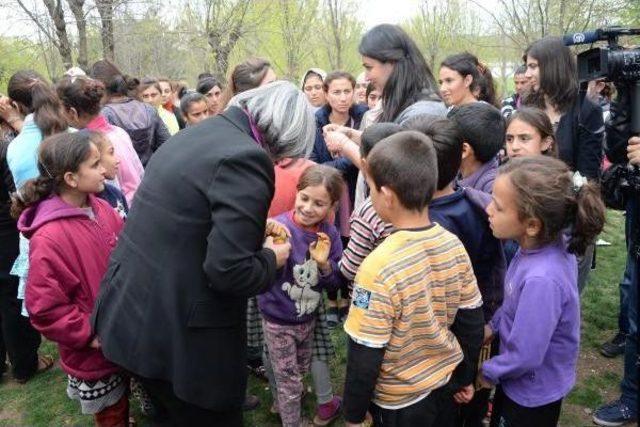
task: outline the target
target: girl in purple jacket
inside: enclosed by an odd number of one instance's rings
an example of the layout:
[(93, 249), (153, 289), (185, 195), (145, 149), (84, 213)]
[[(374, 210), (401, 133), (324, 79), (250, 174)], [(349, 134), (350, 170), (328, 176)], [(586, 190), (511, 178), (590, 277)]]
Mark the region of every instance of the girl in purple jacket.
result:
[(309, 422), (301, 422), (301, 400), (303, 389), (302, 380), (311, 363), (313, 335), (318, 306), (322, 297), (322, 288), (335, 289), (342, 283), (337, 264), (342, 254), (342, 244), (336, 227), (327, 220), (335, 209), (343, 192), (344, 182), (340, 172), (329, 166), (316, 165), (308, 168), (299, 179), (294, 209), (273, 218), (287, 227), (290, 232), (291, 253), (286, 264), (280, 271), (275, 281), (266, 292), (258, 296), (258, 304), (262, 315), (265, 341), (270, 355), (277, 388), (277, 399), (273, 408), (278, 411), (284, 427), (297, 427)]
[(503, 427), (549, 427), (557, 425), (563, 397), (568, 394), (575, 382), (580, 333), (580, 317), (577, 281), (577, 266), (575, 256), (581, 254), (603, 228), (605, 208), (597, 188), (578, 174), (573, 175), (562, 161), (545, 156), (531, 156), (511, 160), (501, 168), (494, 184), (492, 201), (487, 209), (493, 234), (498, 238), (516, 240), (520, 247), (506, 272), (503, 304), (485, 329), (485, 338), (488, 342), (496, 333), (500, 340), (500, 353), (482, 365), (477, 383), (485, 387), (497, 386), (491, 425)]

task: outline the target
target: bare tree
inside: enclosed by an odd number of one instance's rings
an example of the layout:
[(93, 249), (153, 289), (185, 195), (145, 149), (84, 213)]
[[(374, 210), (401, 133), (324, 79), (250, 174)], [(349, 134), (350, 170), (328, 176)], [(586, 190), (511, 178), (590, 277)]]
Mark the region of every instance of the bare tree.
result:
[(42, 0), (47, 10), (49, 17), (53, 23), (55, 30), (55, 36), (46, 28), (45, 24), (37, 12), (33, 10), (22, 0), (16, 0), (17, 3), (30, 19), (36, 24), (39, 29), (56, 48), (59, 52), (63, 62), (63, 66), (67, 68), (71, 67), (73, 63), (71, 45), (66, 28), (65, 18), (61, 0)]
[(85, 13), (84, 10), (85, 0), (67, 0), (68, 3), (75, 20), (78, 33), (78, 51), (77, 62), (80, 67), (86, 71), (88, 67), (87, 45), (88, 47), (86, 26), (87, 26)]
[(204, 29), (211, 51), (213, 62), (212, 73), (217, 77), (224, 80), (229, 66), (229, 57), (240, 38), (244, 36), (248, 30), (246, 19), (251, 4), (251, 0), (205, 0), (205, 18)]
[(609, 16), (613, 16), (621, 11), (624, 2), (620, 0), (498, 0), (497, 8), (489, 8), (486, 3), (479, 0), (469, 0), (474, 4), (488, 14), (499, 29), (519, 50), (523, 50), (535, 40), (550, 35), (560, 35), (564, 33), (575, 31), (582, 31), (592, 26), (596, 26)]
[(115, 59), (114, 24), (113, 26), (114, 12), (114, 0), (96, 0), (96, 7), (100, 16), (101, 26), (100, 30), (102, 46), (103, 57), (112, 61)]
[(312, 50), (308, 47), (309, 33), (317, 14), (318, 0), (280, 0), (278, 13), (279, 21), (279, 31), (281, 35), (286, 55), (286, 66), (284, 70), (286, 76), (293, 78), (297, 78), (300, 73), (300, 67)]
[(354, 18), (358, 8), (352, 0), (325, 0), (323, 15), (326, 28), (322, 32), (324, 43), (331, 69), (343, 69), (345, 66), (345, 49), (350, 41), (355, 37), (359, 37), (362, 31), (362, 23)]

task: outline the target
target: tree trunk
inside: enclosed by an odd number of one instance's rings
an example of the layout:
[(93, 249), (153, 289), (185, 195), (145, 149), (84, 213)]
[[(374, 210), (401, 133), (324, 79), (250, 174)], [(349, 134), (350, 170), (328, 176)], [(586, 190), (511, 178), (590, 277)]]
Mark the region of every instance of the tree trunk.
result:
[(66, 25), (64, 17), (64, 12), (62, 7), (61, 0), (43, 0), (43, 1), (54, 24), (57, 38), (57, 44), (56, 46), (62, 58), (64, 68), (66, 69), (70, 68), (73, 64), (71, 49), (71, 46), (66, 29)]
[(83, 8), (86, 0), (67, 0), (70, 8), (75, 19), (78, 32), (78, 53), (77, 62), (79, 67), (86, 71), (88, 70), (87, 36), (86, 31), (86, 20)]
[(113, 24), (113, 8), (114, 10), (113, 0), (96, 0), (96, 3), (101, 21), (101, 38), (103, 50), (103, 57), (114, 62), (115, 56), (114, 29)]

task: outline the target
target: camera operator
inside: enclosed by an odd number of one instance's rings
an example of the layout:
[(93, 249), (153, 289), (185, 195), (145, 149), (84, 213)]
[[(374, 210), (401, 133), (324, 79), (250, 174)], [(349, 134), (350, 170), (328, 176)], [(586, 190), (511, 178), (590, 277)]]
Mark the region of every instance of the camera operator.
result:
[(608, 158), (616, 165), (624, 166), (628, 163), (633, 166), (624, 168), (626, 178), (620, 182), (624, 184), (624, 195), (626, 211), (626, 232), (628, 253), (626, 274), (630, 275), (628, 288), (621, 283), (620, 292), (621, 296), (619, 321), (620, 333), (626, 333), (624, 348), (624, 368), (620, 398), (598, 408), (594, 411), (593, 420), (597, 425), (608, 426), (617, 426), (637, 421), (637, 400), (638, 388), (637, 365), (637, 326), (638, 282), (640, 238), (640, 218), (639, 214), (640, 188), (640, 137), (631, 135), (631, 101), (629, 87), (625, 85), (618, 85), (618, 99), (611, 104), (611, 116), (606, 128), (606, 141), (605, 150)]

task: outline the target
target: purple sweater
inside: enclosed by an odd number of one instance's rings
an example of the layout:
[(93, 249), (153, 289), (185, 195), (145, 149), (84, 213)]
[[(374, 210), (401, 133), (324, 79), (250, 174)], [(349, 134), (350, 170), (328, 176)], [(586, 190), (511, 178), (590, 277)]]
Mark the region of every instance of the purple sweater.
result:
[(338, 232), (335, 226), (326, 222), (320, 223), (318, 231), (327, 234), (331, 241), (329, 260), (333, 271), (327, 276), (323, 276), (316, 263), (309, 255), (309, 245), (317, 240), (317, 234), (302, 228), (293, 221), (293, 212), (289, 211), (273, 218), (287, 226), (291, 233), (291, 253), (285, 266), (279, 270), (275, 281), (266, 292), (258, 296), (258, 305), (263, 316), (269, 321), (280, 324), (298, 324), (310, 322), (315, 316), (317, 307), (322, 296), (322, 288), (335, 289), (341, 284), (341, 277), (338, 272), (337, 264), (342, 254), (342, 243)]
[(575, 383), (580, 334), (580, 312), (577, 285), (577, 266), (575, 256), (566, 252), (564, 243), (560, 241), (532, 250), (520, 249), (513, 258), (505, 277), (504, 301), (490, 323), (490, 327), (500, 337), (500, 353), (483, 364), (482, 372), (486, 379), (493, 383), (500, 383), (506, 395), (518, 404), (527, 407), (536, 407), (556, 401), (566, 396)]
[(461, 187), (469, 187), (490, 194), (492, 193), (493, 185), (497, 175), (499, 164), (497, 157), (494, 157), (493, 159), (483, 164), (477, 171), (465, 178), (460, 177), (458, 182)]

